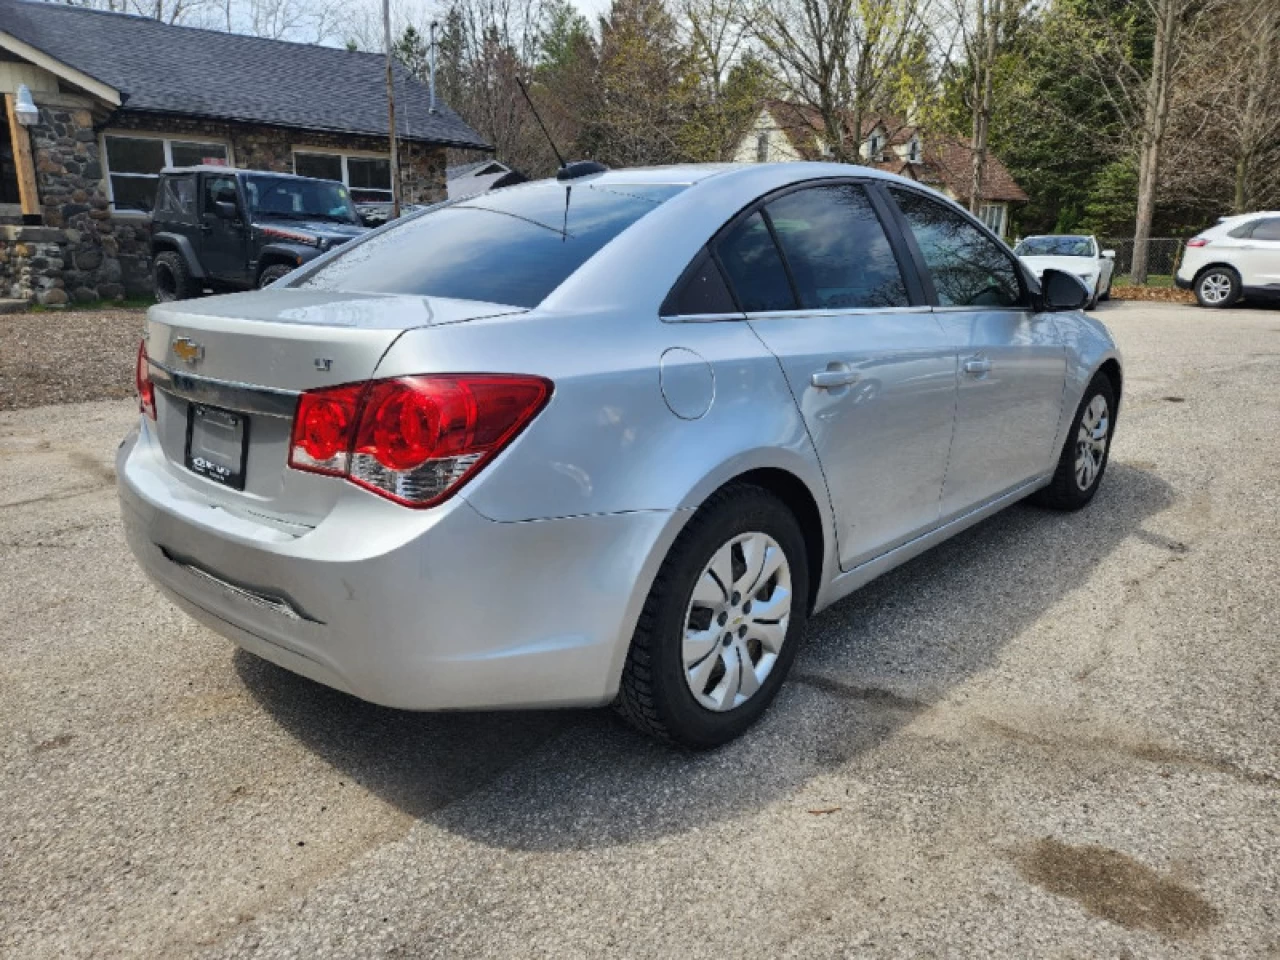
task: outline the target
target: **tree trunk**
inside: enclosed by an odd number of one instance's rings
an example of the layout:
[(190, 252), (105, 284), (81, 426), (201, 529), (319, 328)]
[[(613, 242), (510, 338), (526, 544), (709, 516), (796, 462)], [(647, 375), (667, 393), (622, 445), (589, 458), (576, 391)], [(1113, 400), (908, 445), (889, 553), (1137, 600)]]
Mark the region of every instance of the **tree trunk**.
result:
[(993, 79), (998, 37), (1000, 0), (978, 0), (976, 36), (982, 47), (975, 69), (972, 135), (972, 173), (969, 208), (974, 214), (980, 213), (990, 123)]
[(1148, 273), (1148, 249), (1155, 208), (1157, 179), (1159, 174), (1160, 156), (1168, 117), (1171, 67), (1177, 42), (1178, 16), (1183, 0), (1156, 0), (1156, 32), (1154, 41), (1151, 76), (1148, 81), (1139, 158), (1138, 198), (1134, 237), (1134, 249), (1130, 280), (1136, 285), (1145, 285)]

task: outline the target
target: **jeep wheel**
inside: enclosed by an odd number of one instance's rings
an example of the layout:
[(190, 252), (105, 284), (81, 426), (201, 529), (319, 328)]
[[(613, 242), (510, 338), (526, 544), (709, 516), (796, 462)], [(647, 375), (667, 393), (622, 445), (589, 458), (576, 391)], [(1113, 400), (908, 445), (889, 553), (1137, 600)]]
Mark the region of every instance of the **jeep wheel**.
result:
[(192, 283), (188, 269), (184, 259), (179, 253), (172, 251), (165, 251), (156, 255), (153, 265), (153, 275), (156, 299), (160, 302), (169, 302), (189, 298), (198, 292)]
[(265, 268), (260, 275), (258, 287), (262, 289), (291, 272), (292, 268), (284, 264), (275, 264)]

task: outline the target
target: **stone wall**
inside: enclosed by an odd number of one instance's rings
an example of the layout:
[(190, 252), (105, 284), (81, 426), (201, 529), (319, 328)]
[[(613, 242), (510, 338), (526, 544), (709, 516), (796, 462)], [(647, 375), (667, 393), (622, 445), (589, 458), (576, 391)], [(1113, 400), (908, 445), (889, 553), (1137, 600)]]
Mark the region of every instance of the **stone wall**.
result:
[[(0, 291), (50, 304), (150, 294), (149, 219), (139, 215), (113, 215), (107, 196), (99, 130), (105, 118), (87, 107), (64, 103), (39, 103), (40, 119), (30, 130), (44, 227), (56, 232), (26, 235), (17, 227), (0, 227)], [(222, 123), (174, 117), (132, 117), (125, 115), (110, 120), (110, 130), (136, 130), (181, 138), (185, 136), (215, 139), (230, 143), (234, 162), (240, 168), (292, 173), (294, 146), (353, 151), (386, 151), (386, 139), (308, 132), (268, 126)], [(402, 142), (400, 152), (405, 203), (434, 202), (445, 197), (445, 149)]]

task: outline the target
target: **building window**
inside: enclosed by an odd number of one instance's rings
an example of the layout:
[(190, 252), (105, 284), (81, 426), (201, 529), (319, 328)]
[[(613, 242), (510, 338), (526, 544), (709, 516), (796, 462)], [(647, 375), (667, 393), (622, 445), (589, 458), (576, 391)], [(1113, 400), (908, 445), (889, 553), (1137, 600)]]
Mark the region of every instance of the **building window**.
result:
[(757, 135), (756, 154), (756, 160), (760, 163), (766, 163), (769, 159), (769, 136), (768, 132), (762, 132)]
[(989, 227), (997, 236), (1004, 237), (1006, 205), (1002, 204), (981, 204), (979, 212), (979, 216), (983, 223)]
[(159, 172), (166, 167), (192, 166), (201, 164), (230, 165), (230, 152), (228, 146), (221, 142), (174, 139), (150, 136), (106, 134), (103, 139), (105, 163), (112, 207), (116, 211), (150, 212), (155, 202)]
[(884, 145), (882, 136), (877, 133), (873, 133), (868, 140), (868, 158), (873, 161), (877, 160), (881, 153)]
[(918, 137), (913, 137), (909, 143), (908, 154), (908, 161), (913, 163), (920, 162), (921, 158), (921, 145)]
[(297, 175), (341, 182), (349, 187), (354, 203), (371, 203), (388, 202), (392, 200), (390, 161), (388, 156), (294, 151), (294, 171)]

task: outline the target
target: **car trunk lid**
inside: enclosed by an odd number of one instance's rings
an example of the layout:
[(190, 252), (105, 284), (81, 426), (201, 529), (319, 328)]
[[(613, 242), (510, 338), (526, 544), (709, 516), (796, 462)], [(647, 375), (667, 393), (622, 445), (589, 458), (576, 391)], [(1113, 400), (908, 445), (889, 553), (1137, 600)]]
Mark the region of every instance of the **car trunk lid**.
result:
[(288, 525), (312, 526), (324, 517), (341, 491), (342, 481), (288, 469), (287, 461), (294, 409), (302, 391), (371, 379), (384, 353), (405, 330), (522, 312), (519, 308), (489, 303), (408, 296), (359, 294), (286, 288), (159, 305), (147, 314), (146, 347), (157, 389), (157, 433), (167, 470), (201, 496), (237, 512)]

